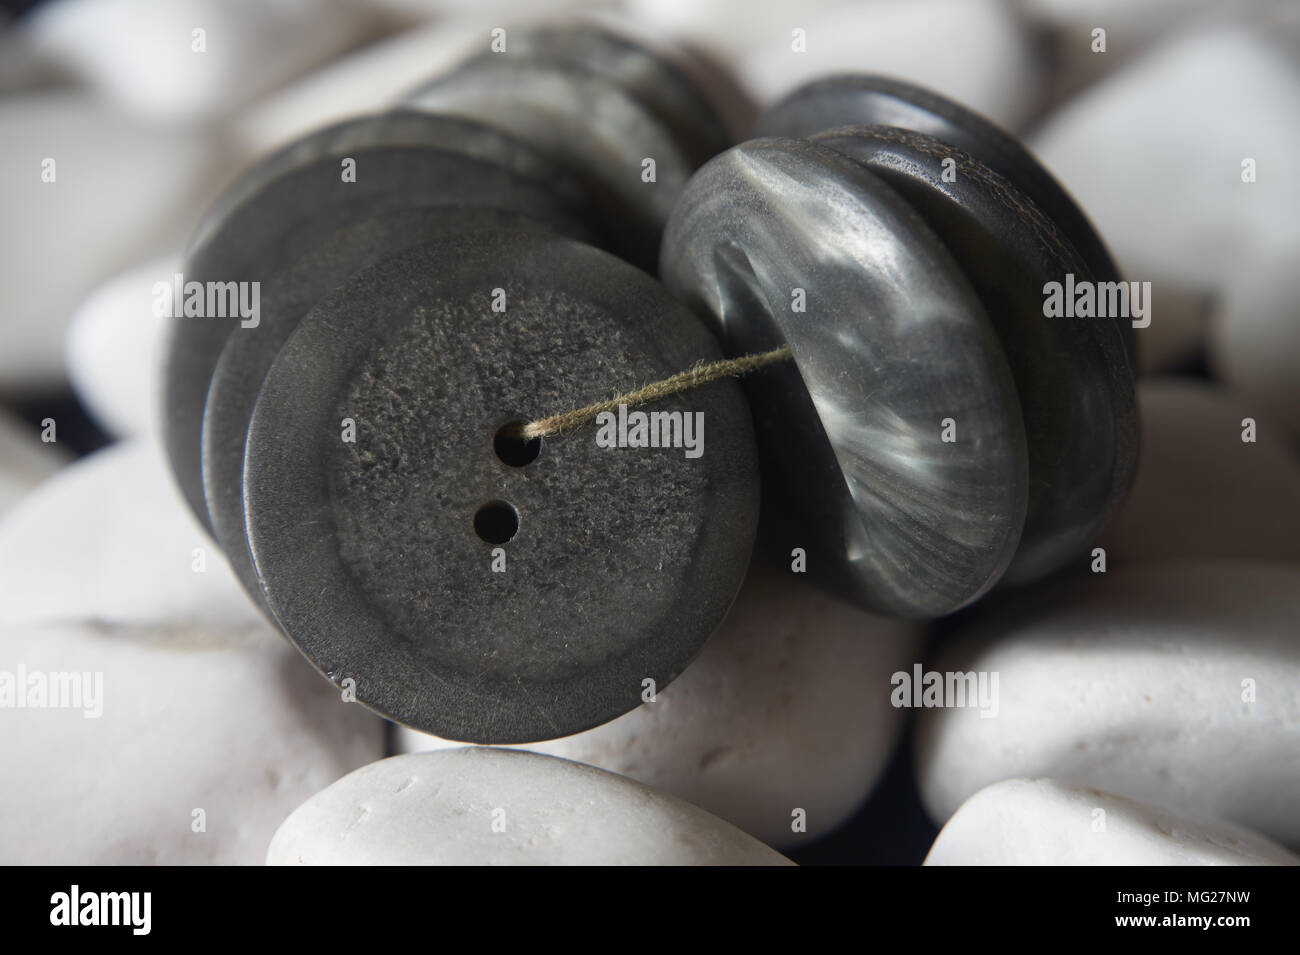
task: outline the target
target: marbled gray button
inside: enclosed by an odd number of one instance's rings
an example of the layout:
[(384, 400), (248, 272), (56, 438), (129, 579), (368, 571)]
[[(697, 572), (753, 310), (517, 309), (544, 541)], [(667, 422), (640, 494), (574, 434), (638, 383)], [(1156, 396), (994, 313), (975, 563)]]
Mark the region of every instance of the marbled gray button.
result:
[(1027, 470), (1024, 428), (1011, 374), (992, 324), (954, 259), (914, 209), (861, 164), (821, 145), (766, 138), (745, 143), (716, 157), (693, 177), (666, 230), (661, 260), (667, 284), (712, 319), (729, 353), (751, 353), (789, 344), (795, 361), (765, 369), (747, 379), (763, 456), (767, 494), (793, 502), (807, 521), (810, 570), (839, 569), (866, 605), (891, 614), (924, 617), (946, 614), (979, 597), (1003, 575), (1019, 541), (1026, 510)]
[(898, 192), (924, 219), (948, 248), (979, 295), (997, 331), (1015, 380), (1028, 441), (1029, 493), (1024, 533), (1005, 579), (1019, 583), (1048, 575), (1080, 556), (1124, 500), (1136, 469), (1138, 430), (1133, 378), (1117, 323), (1109, 318), (1065, 318), (1044, 316), (1044, 287), (1072, 275), (1080, 287), (1096, 279), (1053, 220), (1017, 185), (957, 148), (928, 135), (892, 127), (877, 126), (836, 129), (811, 138), (859, 161)]
[[(1013, 183), (1043, 211), (1054, 220), (1082, 257), (1097, 281), (1119, 281), (1117, 268), (1099, 235), (1082, 210), (1060, 184), (1019, 141), (985, 117), (945, 97), (905, 82), (867, 74), (842, 74), (805, 84), (768, 109), (756, 123), (756, 135), (806, 138), (825, 130), (850, 125), (883, 125), (899, 127), (930, 135), (964, 152)], [(1132, 369), (1136, 372), (1136, 340), (1130, 324), (1118, 323)]]

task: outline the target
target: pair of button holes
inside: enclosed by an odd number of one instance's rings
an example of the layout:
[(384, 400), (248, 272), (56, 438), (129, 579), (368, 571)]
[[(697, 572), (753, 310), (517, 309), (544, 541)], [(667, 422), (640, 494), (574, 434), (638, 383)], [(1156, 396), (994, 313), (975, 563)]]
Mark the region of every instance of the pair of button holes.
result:
[[(493, 500), (482, 505), (474, 515), (473, 524), (476, 533), (483, 542), (495, 545), (505, 544), (515, 536), (519, 528), (519, 517), (517, 509), (509, 501)], [(500, 427), (493, 437), (493, 448), (499, 460), (510, 467), (524, 467), (537, 458), (541, 450), (542, 438), (525, 439), (520, 433), (523, 421), (510, 421)]]

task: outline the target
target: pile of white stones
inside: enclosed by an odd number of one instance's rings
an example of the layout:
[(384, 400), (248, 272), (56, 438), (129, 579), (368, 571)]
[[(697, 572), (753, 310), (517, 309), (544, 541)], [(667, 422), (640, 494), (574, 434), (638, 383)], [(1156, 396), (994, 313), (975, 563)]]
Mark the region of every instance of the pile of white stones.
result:
[[(603, 11), (644, 34), (706, 49), (765, 101), (818, 74), (851, 69), (896, 75), (964, 102), (1021, 134), (1093, 217), (1130, 280), (1153, 282), (1152, 324), (1139, 331), (1143, 457), (1131, 500), (1098, 544), (1092, 572), (993, 595), (927, 645), (918, 626), (877, 618), (823, 593), (786, 568), (756, 563), (731, 615), (690, 669), (636, 711), (582, 734), (518, 750), (465, 747), (387, 726), (318, 678), (251, 605), (172, 487), (157, 449), (152, 407), (153, 284), (170, 281), (183, 242), (209, 200), (240, 166), (316, 126), (380, 107), (488, 42), (490, 28), (512, 23), (508, 7), (443, 0), (54, 0), (0, 34), (0, 402), (32, 408), (68, 384), (116, 445), (75, 462), (59, 442), (56, 418), (28, 422), (0, 409), (0, 763), (0, 863), (779, 863), (858, 814), (912, 725), (919, 798), (941, 831), (929, 864), (1296, 864), (1300, 840), (1300, 184), (1300, 21), (1289, 4), (1046, 0), (627, 1)], [(953, 674), (984, 676), (997, 708), (952, 705)], [(920, 669), (940, 685), (899, 694), (897, 675)], [(1169, 375), (1205, 354), (1212, 379)], [(550, 16), (585, 5), (549, 0)]]

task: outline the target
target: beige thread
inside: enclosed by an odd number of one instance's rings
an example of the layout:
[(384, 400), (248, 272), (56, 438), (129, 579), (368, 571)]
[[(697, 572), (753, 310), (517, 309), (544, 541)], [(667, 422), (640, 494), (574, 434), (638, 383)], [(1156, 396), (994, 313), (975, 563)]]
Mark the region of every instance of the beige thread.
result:
[(520, 429), (519, 434), (522, 439), (531, 440), (555, 434), (595, 419), (600, 413), (616, 411), (620, 405), (634, 406), (656, 400), (730, 376), (739, 376), (772, 363), (789, 359), (793, 356), (788, 345), (767, 352), (696, 365), (690, 369), (667, 378), (608, 400), (529, 422)]

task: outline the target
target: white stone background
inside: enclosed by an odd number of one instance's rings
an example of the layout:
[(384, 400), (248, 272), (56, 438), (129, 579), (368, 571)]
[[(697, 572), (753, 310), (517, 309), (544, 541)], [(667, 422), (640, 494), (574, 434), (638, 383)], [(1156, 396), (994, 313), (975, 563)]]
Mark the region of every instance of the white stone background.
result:
[[(921, 635), (806, 591), (753, 583), (701, 660), (664, 694), (672, 709), (629, 714), (593, 738), (536, 747), (613, 768), (708, 809), (802, 861), (921, 863), (937, 830), (979, 789), (936, 845), (933, 861), (1280, 861), (1300, 844), (1300, 214), (1300, 18), (1293, 3), (1189, 0), (640, 0), (594, 5), (562, 0), (520, 6), (492, 0), (53, 0), (0, 27), (0, 665), (101, 670), (113, 677), (116, 707), (91, 728), (78, 714), (1, 711), (0, 862), (261, 862), (274, 830), (297, 805), (342, 775), (389, 753), (440, 746), (346, 706), (261, 621), (176, 497), (157, 453), (151, 388), (157, 323), (148, 309), (151, 283), (168, 275), (200, 213), (238, 169), (311, 128), (377, 108), (485, 45), (490, 27), (594, 11), (663, 44), (693, 44), (730, 69), (759, 105), (822, 73), (854, 69), (906, 78), (976, 108), (1024, 138), (1091, 215), (1128, 277), (1155, 283), (1155, 321), (1140, 333), (1143, 463), (1129, 506), (1104, 536), (1111, 563), (1105, 580), (1071, 578), (1036, 591), (1006, 591)], [(1002, 674), (1002, 718), (983, 722), (957, 710), (906, 714), (882, 704), (890, 671), (911, 666), (996, 666)], [(1116, 821), (1109, 841), (1077, 836), (1082, 814), (1104, 805)], [(614, 843), (630, 817), (624, 796), (611, 796), (605, 823)], [(809, 808), (809, 834), (784, 832), (791, 804)], [(433, 804), (389, 829), (443, 825)], [(57, 187), (38, 181), (43, 156), (58, 157)], [(583, 861), (609, 861), (592, 839), (572, 850)], [(784, 712), (755, 706), (754, 695), (791, 697)], [(1246, 676), (1260, 686), (1252, 707), (1234, 695)], [(192, 27), (207, 29), (207, 54), (190, 52)], [(1256, 418), (1258, 443), (1242, 444), (1239, 421)], [(190, 570), (193, 547), (209, 550), (206, 574)], [(807, 53), (790, 51), (791, 29), (806, 30)], [(40, 441), (44, 418), (56, 419), (59, 441)], [(1256, 160), (1257, 182), (1240, 182), (1243, 158)], [(1107, 52), (1091, 51), (1094, 28), (1107, 30)], [(191, 831), (193, 808), (208, 816), (206, 833)], [(727, 112), (742, 133), (745, 109)]]

